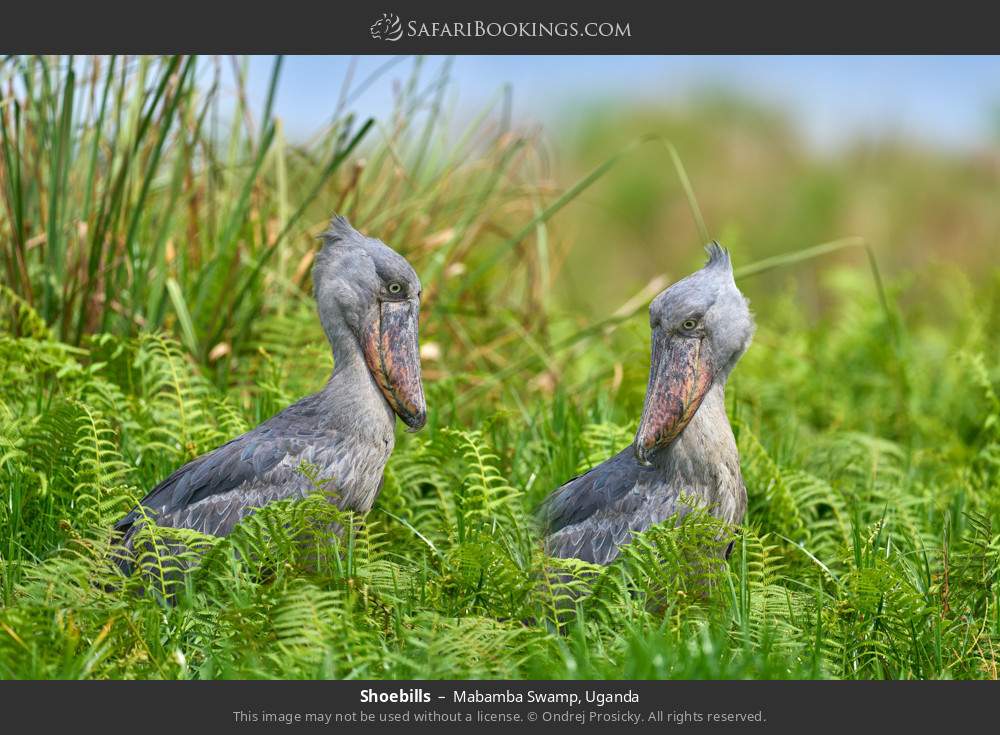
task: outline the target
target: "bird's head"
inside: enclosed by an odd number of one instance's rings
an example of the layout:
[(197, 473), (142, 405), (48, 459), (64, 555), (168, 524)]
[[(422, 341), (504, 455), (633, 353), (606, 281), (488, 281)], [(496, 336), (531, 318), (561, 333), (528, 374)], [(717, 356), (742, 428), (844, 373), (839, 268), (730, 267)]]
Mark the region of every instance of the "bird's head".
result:
[(650, 321), (652, 333), (651, 366), (642, 416), (634, 444), (637, 461), (649, 466), (651, 456), (659, 449), (668, 445), (681, 433), (696, 413), (703, 399), (714, 383), (724, 383), (729, 373), (750, 344), (755, 328), (747, 301), (736, 286), (728, 252), (714, 241), (706, 247), (710, 259), (703, 268), (672, 285), (657, 296), (650, 305)]
[(422, 428), (426, 421), (426, 406), (422, 387), (418, 335), (418, 325), (421, 289), (419, 278), (406, 259), (377, 239), (366, 237), (353, 228), (346, 218), (337, 215), (323, 235), (324, 244), (316, 259), (313, 271), (314, 290), (322, 326), (333, 345), (344, 339), (356, 339), (361, 348), (368, 369), (389, 406), (412, 431)]

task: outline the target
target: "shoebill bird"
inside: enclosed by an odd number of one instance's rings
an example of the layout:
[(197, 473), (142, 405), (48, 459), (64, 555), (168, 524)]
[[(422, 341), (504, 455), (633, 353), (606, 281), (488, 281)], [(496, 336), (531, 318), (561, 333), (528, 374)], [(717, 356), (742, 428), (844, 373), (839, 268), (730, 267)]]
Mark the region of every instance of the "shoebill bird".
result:
[(651, 365), (642, 415), (634, 444), (583, 475), (572, 479), (551, 494), (541, 506), (541, 517), (546, 530), (546, 551), (554, 557), (572, 557), (599, 564), (610, 564), (633, 535), (673, 516), (690, 512), (690, 502), (682, 502), (682, 494), (707, 508), (711, 514), (733, 524), (742, 521), (748, 499), (740, 471), (738, 449), (725, 411), (724, 392), (728, 376), (753, 339), (754, 325), (747, 301), (735, 285), (729, 254), (715, 242), (706, 247), (710, 258), (704, 267), (661, 292), (650, 305)]
[(406, 260), (379, 240), (361, 235), (344, 217), (333, 218), (313, 267), (314, 290), (320, 322), (333, 350), (334, 370), (321, 391), (301, 399), (247, 433), (182, 466), (147, 494), (138, 507), (115, 524), (125, 551), (119, 563), (127, 574), (132, 564), (134, 537), (146, 514), (162, 526), (186, 528), (217, 536), (227, 535), (239, 520), (270, 502), (307, 495), (313, 486), (299, 470), (302, 461), (318, 467), (320, 478), (331, 478), (331, 503), (361, 513), (369, 512), (383, 484), (383, 469), (393, 449), (396, 415), (414, 432), (423, 426), (427, 417), (419, 363), (418, 322), (421, 287), (417, 275)]

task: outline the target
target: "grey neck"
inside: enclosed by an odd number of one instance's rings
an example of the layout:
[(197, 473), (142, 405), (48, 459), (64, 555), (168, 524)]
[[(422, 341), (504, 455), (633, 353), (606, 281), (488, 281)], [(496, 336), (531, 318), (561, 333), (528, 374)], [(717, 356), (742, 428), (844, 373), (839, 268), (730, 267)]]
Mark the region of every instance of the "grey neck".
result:
[(725, 383), (717, 380), (708, 391), (691, 421), (677, 439), (665, 450), (654, 455), (653, 460), (654, 467), (675, 474), (679, 465), (692, 470), (698, 475), (722, 464), (739, 467), (739, 456), (725, 407)]
[(328, 420), (331, 428), (351, 436), (381, 442), (393, 439), (395, 423), (395, 416), (371, 374), (365, 361), (361, 347), (355, 335), (349, 329), (341, 328), (328, 335), (334, 357), (334, 371), (320, 393), (328, 409)]

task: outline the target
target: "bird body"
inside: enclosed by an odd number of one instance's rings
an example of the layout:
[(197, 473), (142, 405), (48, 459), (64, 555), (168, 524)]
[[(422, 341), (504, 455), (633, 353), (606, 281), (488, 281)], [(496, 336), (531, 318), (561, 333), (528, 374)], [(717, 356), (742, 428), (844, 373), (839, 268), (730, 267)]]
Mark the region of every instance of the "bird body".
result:
[(725, 410), (725, 383), (732, 368), (748, 346), (754, 329), (746, 301), (734, 285), (728, 254), (715, 243), (709, 246), (710, 261), (704, 268), (661, 293), (651, 305), (652, 359), (642, 420), (633, 445), (557, 489), (543, 503), (541, 513), (546, 532), (545, 547), (550, 556), (576, 558), (599, 564), (610, 564), (633, 535), (672, 517), (682, 517), (699, 505), (729, 524), (742, 521), (748, 499), (739, 466), (739, 453)]
[(603, 565), (610, 564), (633, 535), (677, 515), (683, 518), (697, 503), (728, 523), (738, 523), (744, 515), (747, 497), (739, 466), (739, 456), (731, 429), (725, 415), (723, 390), (719, 386), (710, 392), (686, 429), (668, 449), (654, 456), (650, 466), (643, 466), (636, 460), (632, 445), (588, 472), (567, 482), (547, 498), (545, 512), (548, 531), (546, 546), (548, 554), (562, 558), (572, 557)]
[[(362, 513), (370, 511), (381, 488), (384, 468), (393, 450), (396, 415), (415, 431), (424, 424), (426, 413), (421, 383), (417, 334), (420, 288), (416, 275), (405, 260), (382, 243), (362, 236), (342, 218), (334, 219), (314, 268), (314, 283), (320, 318), (334, 354), (334, 371), (323, 389), (296, 402), (250, 431), (178, 468), (115, 525), (126, 551), (119, 564), (128, 572), (134, 537), (148, 516), (162, 526), (186, 528), (217, 536), (227, 535), (239, 520), (270, 502), (303, 497), (321, 484), (338, 507)], [(302, 471), (304, 463), (316, 468), (315, 481)]]

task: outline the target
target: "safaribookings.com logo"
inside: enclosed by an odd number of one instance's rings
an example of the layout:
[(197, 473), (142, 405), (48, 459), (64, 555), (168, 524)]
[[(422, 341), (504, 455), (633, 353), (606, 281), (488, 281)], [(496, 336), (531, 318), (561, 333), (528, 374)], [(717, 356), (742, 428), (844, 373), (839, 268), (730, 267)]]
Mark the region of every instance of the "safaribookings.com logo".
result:
[(621, 21), (569, 21), (487, 22), (479, 20), (472, 21), (426, 22), (411, 20), (404, 25), (397, 14), (384, 12), (381, 17), (369, 27), (372, 39), (393, 42), (405, 36), (409, 38), (499, 38), (563, 38), (590, 37), (594, 38), (631, 37), (630, 23)]

